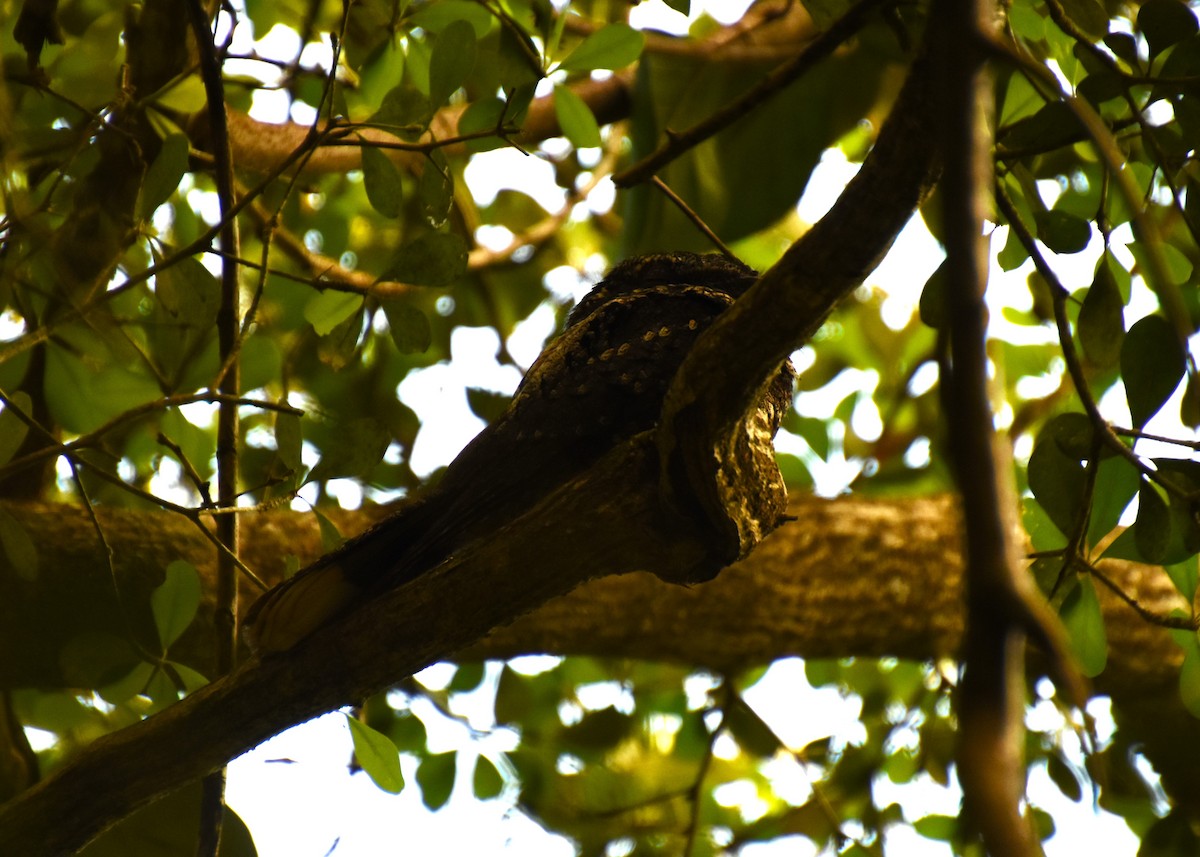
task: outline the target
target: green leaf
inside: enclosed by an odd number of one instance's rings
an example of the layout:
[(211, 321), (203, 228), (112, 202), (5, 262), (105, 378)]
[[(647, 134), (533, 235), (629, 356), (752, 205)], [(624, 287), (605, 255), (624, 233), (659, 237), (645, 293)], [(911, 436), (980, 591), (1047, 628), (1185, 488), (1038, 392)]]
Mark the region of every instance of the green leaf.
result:
[(1124, 456), (1114, 456), (1100, 460), (1098, 465), (1089, 521), (1088, 542), (1093, 546), (1116, 527), (1139, 488), (1139, 472)]
[(1139, 508), (1134, 526), (1134, 537), (1139, 553), (1151, 564), (1161, 563), (1166, 556), (1171, 537), (1171, 517), (1167, 503), (1148, 479), (1142, 478), (1138, 494)]
[(466, 21), (473, 27), (476, 37), (481, 38), (487, 33), (493, 22), (492, 14), (487, 7), (468, 0), (439, 0), (439, 2), (424, 4), (413, 13), (411, 20), (413, 24), (436, 34), (457, 23)]
[(484, 755), (477, 756), (473, 779), (473, 789), (475, 797), (480, 800), (486, 800), (496, 798), (502, 793), (504, 786), (504, 779), (494, 763)]
[(356, 718), (346, 715), (353, 743), (355, 757), (358, 763), (371, 779), (382, 791), (392, 794), (398, 794), (405, 787), (400, 765), (399, 751), (391, 739)]
[(452, 792), (455, 778), (457, 752), (452, 751), (444, 753), (428, 755), (421, 760), (416, 776), (421, 792), (423, 802), (431, 810), (437, 810), (447, 802)]
[(1117, 263), (1109, 258), (1106, 254), (1098, 264), (1093, 282), (1085, 297), (1078, 316), (1078, 335), (1085, 355), (1099, 368), (1109, 368), (1118, 364), (1125, 334), (1123, 317), (1124, 301), (1110, 266)]
[(1038, 238), (1056, 253), (1071, 254), (1079, 252), (1086, 248), (1090, 241), (1092, 233), (1089, 221), (1062, 210), (1052, 210), (1038, 213), (1035, 217), (1038, 229)]
[(363, 140), (361, 152), (364, 187), (368, 200), (373, 208), (382, 215), (389, 218), (397, 218), (402, 213), (403, 194), (402, 179), (398, 168), (383, 151)]
[(930, 815), (917, 819), (913, 823), (913, 827), (919, 835), (932, 840), (950, 842), (956, 837), (960, 824), (956, 817), (941, 815)]
[(432, 340), (431, 328), (427, 316), (408, 301), (396, 299), (385, 299), (380, 302), (388, 321), (389, 332), (394, 343), (401, 354), (422, 353), (428, 349)]
[(1195, 632), (1184, 630), (1171, 630), (1172, 637), (1181, 647), (1184, 653), (1184, 657), (1180, 673), (1180, 696), (1185, 706), (1194, 717), (1200, 718), (1200, 640)]
[(1092, 40), (1096, 41), (1104, 37), (1108, 30), (1108, 16), (1105, 9), (1100, 0), (1059, 0), (1062, 10), (1069, 19)]
[(328, 289), (311, 297), (304, 307), (304, 317), (312, 326), (318, 335), (326, 336), (337, 326), (351, 317), (363, 304), (363, 297), (358, 294)]
[(494, 422), (508, 407), (512, 400), (511, 395), (468, 386), (466, 392), (469, 406), (474, 414), (489, 424)]
[(1107, 643), (1104, 622), (1098, 597), (1091, 579), (1085, 577), (1078, 579), (1078, 585), (1072, 588), (1064, 600), (1060, 613), (1074, 652), (1079, 660), (1081, 670), (1085, 676), (1093, 677), (1104, 671), (1107, 659)]
[(1177, 563), (1166, 565), (1165, 570), (1177, 589), (1190, 603), (1194, 600), (1200, 575), (1200, 558), (1194, 555)]
[(1145, 37), (1152, 57), (1160, 53), (1167, 48), (1195, 34), (1198, 28), (1196, 17), (1186, 4), (1177, 0), (1148, 0), (1140, 6), (1137, 16), (1137, 27)]
[(463, 239), (454, 233), (431, 232), (421, 236), (401, 248), (381, 279), (423, 286), (443, 286), (449, 284), (464, 274), (467, 268), (467, 249)]
[(276, 446), (280, 461), (292, 472), (299, 472), (302, 466), (302, 447), (303, 443), (301, 421), (301, 417), (296, 414), (280, 411), (275, 413), (274, 430)]
[(476, 53), (476, 40), (474, 27), (468, 21), (458, 20), (450, 23), (439, 33), (430, 59), (430, 103), (435, 109), (444, 105), (455, 91), (463, 85), (475, 65)]
[(18, 579), (31, 582), (38, 578), (39, 560), (36, 546), (25, 527), (10, 514), (7, 510), (0, 508), (0, 547), (7, 558), (9, 566), (13, 569)]
[(199, 607), (201, 595), (200, 577), (194, 566), (183, 560), (175, 560), (166, 569), (164, 582), (151, 594), (151, 608), (164, 652), (177, 640), (192, 622)]
[(562, 71), (579, 72), (601, 69), (617, 70), (635, 62), (641, 53), (644, 43), (644, 34), (624, 23), (612, 23), (590, 35), (572, 51), (559, 67)]
[(320, 459), (306, 478), (307, 482), (320, 481), (348, 477), (365, 477), (381, 460), (391, 440), (387, 427), (380, 421), (372, 417), (364, 417), (342, 425)]
[(1087, 441), (1081, 440), (1081, 432), (1086, 430), (1090, 438), (1090, 425), (1083, 414), (1065, 414), (1052, 421), (1042, 430), (1029, 461), (1027, 473), (1029, 486), (1039, 504), (1054, 524), (1065, 535), (1070, 536), (1079, 523), (1086, 489), (1085, 469), (1080, 461), (1087, 453)]
[(163, 140), (159, 153), (147, 170), (141, 187), (138, 205), (138, 217), (145, 218), (150, 217), (160, 205), (167, 201), (177, 188), (188, 167), (189, 161), (189, 140), (184, 134), (172, 134)]
[(426, 222), (434, 228), (440, 227), (446, 222), (453, 204), (454, 181), (444, 155), (439, 151), (435, 151), (426, 162), (418, 183), (418, 195)]
[(451, 692), (459, 693), (472, 691), (479, 686), (485, 676), (484, 663), (476, 661), (459, 665), (456, 670), (447, 688)]
[(1139, 320), (1129, 329), (1122, 346), (1120, 360), (1121, 372), (1134, 428), (1141, 428), (1161, 408), (1177, 387), (1186, 370), (1186, 358), (1178, 337), (1169, 323), (1162, 316), (1150, 315)]
[(927, 280), (920, 295), (918, 308), (921, 321), (927, 326), (936, 330), (945, 327), (948, 323), (949, 317), (946, 267), (944, 261)]
[(738, 696), (727, 709), (725, 724), (738, 743), (748, 752), (761, 758), (770, 758), (784, 746), (776, 734), (754, 710)]
[(15, 454), (21, 446), (28, 431), (28, 425), (18, 418), (12, 408), (28, 416), (32, 413), (32, 401), (29, 395), (23, 391), (17, 391), (7, 395), (12, 407), (5, 404), (0, 412), (0, 465), (7, 463)]
[(323, 552), (329, 553), (339, 547), (346, 541), (335, 524), (317, 508), (313, 507), (312, 511), (317, 519)]
[(555, 90), (554, 99), (555, 113), (564, 136), (577, 148), (595, 148), (601, 145), (600, 130), (592, 111), (582, 99), (567, 86), (558, 86)]

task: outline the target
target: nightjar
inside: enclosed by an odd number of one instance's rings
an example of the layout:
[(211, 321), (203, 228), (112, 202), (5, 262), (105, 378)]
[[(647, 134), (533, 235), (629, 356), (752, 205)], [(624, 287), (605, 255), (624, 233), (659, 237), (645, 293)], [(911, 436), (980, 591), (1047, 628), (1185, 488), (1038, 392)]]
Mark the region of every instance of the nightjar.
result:
[[(563, 333), (550, 342), (524, 378), (506, 411), (461, 451), (436, 485), (392, 515), (263, 595), (251, 608), (244, 621), (248, 642), (259, 651), (283, 651), (370, 594), (401, 585), (437, 565), (456, 550), (515, 519), (556, 488), (587, 469), (622, 441), (657, 425), (667, 389), (689, 349), (707, 326), (757, 279), (754, 270), (720, 256), (674, 253), (633, 258), (618, 265), (571, 310)], [(785, 362), (759, 406), (773, 435), (791, 399), (793, 371)]]

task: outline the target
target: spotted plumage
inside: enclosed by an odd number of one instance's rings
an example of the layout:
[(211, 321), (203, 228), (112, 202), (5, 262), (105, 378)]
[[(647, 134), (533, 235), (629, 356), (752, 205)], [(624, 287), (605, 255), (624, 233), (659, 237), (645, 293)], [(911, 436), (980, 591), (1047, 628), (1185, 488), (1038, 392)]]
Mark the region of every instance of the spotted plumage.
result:
[[(686, 354), (702, 331), (757, 279), (753, 270), (717, 256), (678, 253), (634, 258), (619, 265), (571, 310), (563, 333), (548, 344), (519, 387), (507, 410), (458, 455), (437, 485), (387, 519), (263, 596), (246, 617), (248, 636), (260, 650), (284, 650), (368, 593), (402, 584), (434, 566), (457, 549), (511, 521), (563, 483), (586, 470), (620, 442), (656, 426), (667, 389)], [(777, 428), (791, 395), (791, 366), (784, 366), (763, 403), (772, 432)]]

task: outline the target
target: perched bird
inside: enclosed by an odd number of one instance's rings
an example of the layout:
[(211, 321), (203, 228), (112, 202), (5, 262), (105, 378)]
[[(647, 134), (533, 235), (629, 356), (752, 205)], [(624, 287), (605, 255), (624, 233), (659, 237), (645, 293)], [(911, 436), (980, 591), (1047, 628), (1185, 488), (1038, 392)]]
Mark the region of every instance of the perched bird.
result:
[[(368, 595), (398, 586), (431, 569), (456, 550), (512, 521), (557, 487), (586, 470), (622, 441), (656, 426), (671, 379), (701, 332), (757, 279), (753, 269), (720, 256), (676, 253), (633, 258), (618, 265), (571, 310), (563, 333), (550, 342), (524, 378), (506, 411), (461, 451), (436, 485), (389, 517), (262, 596), (250, 609), (244, 623), (248, 641), (258, 651), (283, 651)], [(761, 404), (773, 434), (790, 403), (793, 375), (790, 364), (784, 364)]]

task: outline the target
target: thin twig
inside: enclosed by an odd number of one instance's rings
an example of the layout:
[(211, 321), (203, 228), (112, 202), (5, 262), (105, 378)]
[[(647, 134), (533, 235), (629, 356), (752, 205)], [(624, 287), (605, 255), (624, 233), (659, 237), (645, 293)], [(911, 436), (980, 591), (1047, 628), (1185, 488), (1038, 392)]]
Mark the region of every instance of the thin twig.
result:
[(666, 196), (703, 235), (707, 238), (720, 250), (723, 255), (732, 260), (737, 260), (736, 256), (732, 251), (692, 208), (684, 201), (658, 176), (650, 176), (650, 183)]

